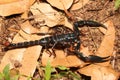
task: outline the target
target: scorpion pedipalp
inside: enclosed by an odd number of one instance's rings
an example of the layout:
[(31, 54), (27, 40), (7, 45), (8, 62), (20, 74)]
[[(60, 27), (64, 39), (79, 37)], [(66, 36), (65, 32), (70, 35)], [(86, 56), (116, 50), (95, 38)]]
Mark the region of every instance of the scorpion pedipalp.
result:
[(101, 57), (93, 55), (89, 55), (87, 58), (87, 61), (95, 63), (99, 63), (108, 61), (110, 59), (107, 59), (111, 56), (103, 57)]
[(99, 63), (108, 61), (110, 56), (105, 57), (101, 57), (94, 55), (84, 56), (83, 53), (77, 52), (79, 51), (74, 51), (73, 54), (74, 52), (77, 56), (79, 58), (85, 62), (95, 63)]

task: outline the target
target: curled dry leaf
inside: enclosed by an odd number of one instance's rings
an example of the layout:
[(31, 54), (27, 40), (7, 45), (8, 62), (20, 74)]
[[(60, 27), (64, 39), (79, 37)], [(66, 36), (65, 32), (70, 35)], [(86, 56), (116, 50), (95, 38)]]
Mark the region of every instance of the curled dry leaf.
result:
[(38, 3), (36, 2), (33, 6), (32, 5), (30, 9), (32, 13), (35, 18), (36, 21), (39, 22), (44, 22), (44, 23), (40, 25), (47, 25), (51, 27), (57, 24), (60, 24), (64, 22), (64, 15), (57, 11), (52, 8), (49, 4), (45, 3)]
[(62, 10), (67, 9), (69, 9), (71, 6), (73, 2), (73, 0), (47, 0), (51, 5), (57, 8)]
[(71, 6), (70, 10), (77, 10), (81, 8), (88, 3), (89, 0), (74, 0), (72, 7)]
[(93, 65), (90, 65), (78, 70), (80, 73), (91, 77), (91, 80), (118, 80), (119, 76), (118, 72), (114, 72), (116, 71), (110, 67), (112, 66), (103, 66), (97, 65), (91, 64)]
[[(4, 1), (3, 2), (1, 1), (1, 4), (0, 4), (0, 16), (9, 16), (9, 15), (18, 14), (22, 13), (30, 8), (29, 7), (35, 0), (17, 0), (16, 1), (14, 0), (13, 2), (12, 0), (9, 2), (6, 1), (6, 3)], [(9, 1), (9, 0), (8, 0)], [(2, 3), (3, 3), (3, 4)]]

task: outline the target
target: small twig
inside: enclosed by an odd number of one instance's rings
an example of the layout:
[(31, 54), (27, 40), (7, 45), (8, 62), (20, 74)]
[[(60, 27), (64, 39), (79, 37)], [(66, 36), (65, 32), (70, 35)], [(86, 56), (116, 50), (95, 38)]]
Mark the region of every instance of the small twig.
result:
[(73, 16), (65, 7), (62, 1), (60, 0), (63, 6), (65, 14), (67, 15), (70, 20), (75, 21), (76, 21), (75, 17), (73, 17)]

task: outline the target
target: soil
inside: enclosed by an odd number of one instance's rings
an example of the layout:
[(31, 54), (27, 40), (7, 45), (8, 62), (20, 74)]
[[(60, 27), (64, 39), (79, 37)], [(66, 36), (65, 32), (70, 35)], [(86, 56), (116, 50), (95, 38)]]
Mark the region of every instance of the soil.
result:
[[(116, 32), (116, 37), (114, 47), (114, 51), (116, 51), (115, 55), (111, 61), (115, 61), (116, 62), (111, 64), (115, 66), (113, 67), (115, 70), (120, 72), (120, 63), (119, 65), (120, 61), (120, 9), (116, 10), (114, 8), (114, 1), (110, 0), (91, 0), (91, 2), (87, 3), (85, 6), (78, 10), (73, 11), (69, 11), (75, 16), (73, 17), (80, 18), (81, 18), (85, 20), (94, 20), (98, 22), (103, 23), (109, 20), (112, 20), (113, 21)], [(19, 25), (22, 21), (22, 18), (21, 20), (20, 15), (11, 15), (13, 16), (5, 17), (6, 18), (1, 17), (0, 20), (0, 50), (1, 50), (5, 43), (7, 45), (6, 41), (11, 42), (14, 37), (14, 35), (18, 32), (20, 28)], [(81, 32), (85, 35), (82, 35), (81, 40), (81, 44), (82, 42), (83, 46), (88, 46), (90, 51), (95, 52), (99, 46), (103, 37), (104, 33), (103, 35), (98, 29), (82, 28), (81, 27)], [(1, 60), (4, 55), (4, 52), (0, 51), (0, 60)]]

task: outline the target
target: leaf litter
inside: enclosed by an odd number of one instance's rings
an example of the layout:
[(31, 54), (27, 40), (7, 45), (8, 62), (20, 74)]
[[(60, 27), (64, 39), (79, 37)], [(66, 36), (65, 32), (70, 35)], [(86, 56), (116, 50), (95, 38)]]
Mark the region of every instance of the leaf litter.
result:
[[(54, 59), (53, 54), (51, 57), (47, 52), (43, 51), (41, 61), (43, 66), (46, 66), (49, 59), (52, 67), (56, 67), (59, 65), (65, 66), (68, 67), (79, 67), (78, 73), (84, 74), (88, 76), (91, 76), (91, 80), (95, 80), (97, 77), (97, 80), (117, 80), (119, 76), (119, 75), (112, 67), (111, 69), (110, 61), (103, 63), (90, 64), (89, 66), (85, 66), (89, 63), (86, 63), (77, 58), (75, 55), (70, 55), (66, 56), (66, 54), (64, 51), (60, 50), (56, 50), (56, 56)], [(42, 47), (38, 45), (36, 46), (26, 48), (16, 49), (7, 51), (2, 60), (1, 59), (0, 69), (1, 72), (5, 66), (5, 65), (10, 64), (10, 68), (12, 69), (13, 68), (19, 68), (20, 74), (23, 74), (28, 76), (30, 75), (34, 76), (33, 75), (36, 69), (37, 63), (37, 61), (40, 55), (41, 48)], [(72, 27), (72, 24), (67, 20), (66, 16), (62, 14), (56, 10), (53, 9), (49, 4), (45, 3), (39, 3), (35, 2), (32, 6), (28, 4), (31, 4), (35, 1), (33, 0), (30, 1), (28, 0), (28, 3), (21, 7), (25, 8), (26, 9), (19, 10), (19, 8), (15, 9), (16, 8), (12, 7), (15, 11), (9, 10), (10, 12), (5, 11), (1, 12), (0, 13), (1, 16), (8, 16), (10, 15), (23, 13), (23, 16), (20, 17), (24, 18), (28, 18), (28, 16), (25, 16), (28, 14), (27, 10), (29, 10), (29, 7), (33, 15), (33, 17), (36, 19), (34, 20), (39, 22), (39, 21), (43, 20), (47, 23), (41, 25), (46, 25), (50, 27), (55, 26), (53, 25), (61, 24)], [(95, 55), (102, 56), (100, 57), (112, 56), (114, 44), (115, 36), (115, 32), (114, 27), (112, 21), (109, 21), (105, 23), (108, 29), (105, 33), (105, 35), (100, 46), (97, 51)], [(30, 35), (33, 33), (43, 32), (47, 32), (49, 30), (44, 29), (44, 27), (38, 30), (34, 28), (33, 27), (29, 22), (30, 21), (27, 21), (21, 24), (20, 23), (21, 29), (14, 38), (12, 42), (14, 43), (28, 41), (33, 40), (37, 40), (43, 37), (45, 36)], [(67, 2), (67, 1), (60, 0), (56, 1), (51, 0), (47, 0), (51, 5), (61, 10), (68, 9), (72, 6), (73, 2), (73, 0)], [(88, 48), (82, 47), (81, 52), (85, 53), (85, 55), (88, 55), (93, 54), (92, 52), (88, 51)], [(74, 4), (72, 9), (71, 7), (72, 10), (81, 8), (82, 7), (78, 7), (74, 8)], [(26, 78), (24, 77), (20, 77), (21, 80), (26, 80)], [(16, 62), (20, 64), (22, 66), (18, 66), (16, 67)], [(7, 4), (2, 4), (2, 6), (5, 6)], [(15, 5), (13, 0), (12, 5)], [(86, 3), (82, 3), (85, 5), (88, 2), (84, 2)], [(21, 0), (24, 2), (27, 2), (23, 0)], [(82, 4), (78, 4), (80, 5), (84, 6)], [(50, 8), (47, 10), (45, 9)], [(60, 2), (63, 1), (62, 3)], [(28, 7), (23, 7), (26, 6)], [(8, 9), (10, 8), (5, 8)], [(95, 73), (97, 72), (98, 74)], [(20, 3), (19, 5), (21, 5)], [(32, 3), (29, 3), (30, 2)]]

